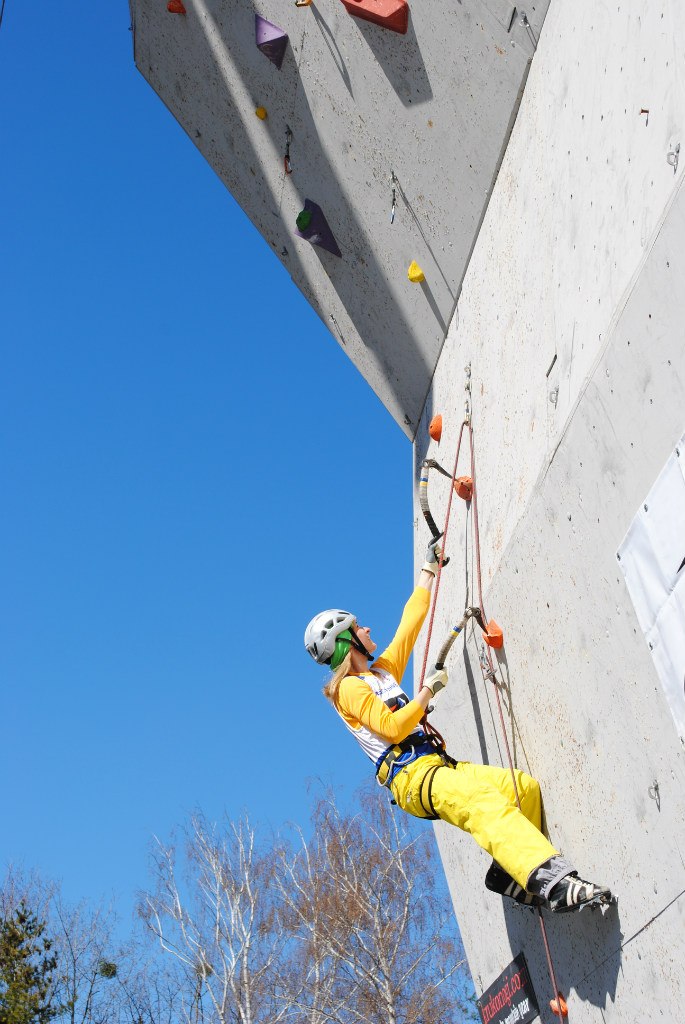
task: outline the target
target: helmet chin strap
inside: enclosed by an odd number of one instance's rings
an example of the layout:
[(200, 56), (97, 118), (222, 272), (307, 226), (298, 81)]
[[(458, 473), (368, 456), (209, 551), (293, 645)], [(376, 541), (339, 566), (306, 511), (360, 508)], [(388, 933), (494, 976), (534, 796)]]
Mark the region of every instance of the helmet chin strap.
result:
[(373, 655), (366, 649), (357, 636), (355, 631), (350, 626), (349, 630), (352, 638), (351, 641), (352, 646), (361, 653), (365, 655), (368, 661), (373, 661)]

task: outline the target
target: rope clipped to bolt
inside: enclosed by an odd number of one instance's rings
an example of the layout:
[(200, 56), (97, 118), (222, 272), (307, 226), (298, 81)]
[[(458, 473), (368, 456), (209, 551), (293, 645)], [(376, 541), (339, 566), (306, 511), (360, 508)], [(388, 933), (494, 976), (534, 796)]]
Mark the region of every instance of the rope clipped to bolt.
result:
[[(443, 538), (443, 551), (447, 538), (454, 494), (458, 493), (471, 503), (472, 520), (477, 582), (477, 604), (466, 608), (461, 619), (451, 630), (437, 654), (436, 668), (443, 668), (452, 646), (471, 618), (477, 622), (488, 642), (482, 644), (479, 658), (484, 679), (493, 683), (502, 734), (516, 799), (519, 810), (521, 806), (513, 762), (491, 648), (502, 644), (501, 630), (497, 627), (498, 634), (489, 636), (489, 627), (497, 625), (488, 623), (484, 610), (475, 461), (475, 447), (470, 405), (471, 383), (470, 363), (466, 368), (466, 397), (464, 418), (460, 427), (453, 470), (451, 475), (433, 459), (426, 459), (422, 464), (419, 496), (420, 506), (433, 539)], [(431, 468), (450, 479), (451, 484), (443, 531), (440, 532), (430, 511), (428, 500), (428, 476)], [(566, 1005), (558, 986), (545, 923), (539, 906), (536, 910), (538, 916), (550, 980), (554, 996), (549, 1003), (555, 1015), (567, 1018)], [(431, 607), (419, 687), (423, 688), (435, 614), (439, 594), (442, 569), (447, 562), (441, 549)], [(468, 435), (470, 451), (470, 478), (461, 478), (463, 489), (459, 493), (457, 473), (461, 446), (465, 428)], [(421, 725), (445, 747), (444, 738), (424, 717)], [(470, 486), (468, 496), (466, 484), (467, 479)]]

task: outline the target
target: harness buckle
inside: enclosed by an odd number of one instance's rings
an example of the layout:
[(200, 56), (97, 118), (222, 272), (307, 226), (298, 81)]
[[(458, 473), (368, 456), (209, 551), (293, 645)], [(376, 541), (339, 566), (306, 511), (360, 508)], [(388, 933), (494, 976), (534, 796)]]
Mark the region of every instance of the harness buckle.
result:
[[(393, 746), (384, 757), (380, 765), (376, 774), (376, 780), (379, 785), (383, 787), (388, 787), (392, 778), (394, 768), (401, 768), (408, 764), (412, 763), (416, 756), (415, 749), (413, 742), (406, 747), (403, 742)], [(404, 761), (405, 755), (408, 755)]]

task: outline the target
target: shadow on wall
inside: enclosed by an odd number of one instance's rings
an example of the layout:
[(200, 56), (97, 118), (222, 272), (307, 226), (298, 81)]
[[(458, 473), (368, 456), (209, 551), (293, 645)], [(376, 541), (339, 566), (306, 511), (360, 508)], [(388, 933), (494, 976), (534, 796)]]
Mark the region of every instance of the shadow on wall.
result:
[[(361, 340), (382, 312), (384, 350), (374, 349), (371, 355), (379, 376), (383, 376), (400, 409), (407, 410), (407, 396), (401, 382), (409, 379), (429, 385), (434, 367), (420, 351), (411, 326), (389, 288), (387, 278), (354, 206), (347, 199), (341, 178), (320, 143), (316, 122), (299, 80), (299, 74), (292, 45), (288, 47), (281, 71), (274, 69), (272, 87), (281, 96), (292, 96), (292, 123), (298, 125), (297, 137), (308, 139), (307, 161), (293, 158), (293, 173), (288, 184), (295, 188), (302, 206), (306, 197), (321, 205), (325, 214), (330, 210), (326, 195), (335, 206), (335, 218), (328, 220), (344, 254), (341, 259), (313, 246), (325, 272), (356, 328)], [(241, 112), (222, 73), (203, 87), (204, 99), (210, 109), (234, 109), (241, 119), (233, 121), (232, 138), (225, 140), (227, 153), (213, 152), (210, 160), (230, 188), (239, 185), (238, 202), (250, 186), (244, 169), (259, 167), (261, 161), (250, 140), (245, 121), (264, 100), (263, 82), (259, 93), (255, 92), (264, 74), (258, 63), (268, 60), (254, 45), (254, 13), (228, 12), (211, 0), (204, 5), (205, 15), (198, 23), (208, 51), (216, 62), (218, 44), (226, 60), (240, 76), (251, 105)], [(309, 243), (294, 238), (295, 223), (282, 222), (281, 199), (272, 193), (271, 212), (280, 220), (275, 234), (289, 236), (287, 264), (293, 279), (307, 284), (308, 272), (298, 253), (298, 247)], [(375, 300), (372, 309), (360, 307), (356, 276), (350, 270), (360, 263)], [(263, 122), (276, 152), (283, 148), (285, 125), (276, 116)], [(415, 432), (421, 407), (414, 401), (411, 418), (405, 415), (405, 424)], [(392, 365), (392, 352), (404, 351), (402, 369)], [(235, 153), (240, 153), (242, 170), (235, 170)], [(404, 72), (411, 77), (414, 62), (409, 62)], [(184, 55), (185, 64), (193, 59), (192, 51)], [(274, 245), (264, 224), (265, 237)], [(340, 237), (353, 240), (353, 248)], [(179, 74), (179, 83), (188, 79)], [(368, 25), (373, 32), (383, 31)], [(343, 61), (338, 51), (337, 64)], [(331, 330), (327, 317), (324, 321)]]
[[(557, 982), (561, 991), (566, 997), (572, 992), (585, 1001), (604, 1010), (608, 1000), (614, 1002), (621, 963), (621, 946), (622, 934), (617, 906), (613, 905), (605, 911), (589, 908), (568, 914), (553, 916), (548, 913), (544, 916), (552, 952)], [(513, 955), (523, 950), (526, 956), (543, 1021), (557, 1020), (548, 1006), (552, 991), (537, 914), (507, 901), (504, 911), (506, 928)]]
[[(474, 720), (476, 725), (481, 760), (483, 764), (490, 764), (491, 762), (489, 753), (487, 747), (487, 743), (480, 708), (480, 702), (478, 697), (476, 681), (466, 646), (464, 644), (463, 651), (463, 666), (472, 706)], [(479, 676), (479, 681), (482, 685), (482, 677)], [(496, 738), (499, 734), (495, 731)], [(465, 550), (465, 558), (468, 554)]]
[[(451, 283), (442, 270), (441, 264), (424, 230), (423, 225), (405, 191), (400, 180), (396, 177), (397, 190), (413, 222), (416, 229), (420, 234), (438, 269), (442, 277), (448, 292), (452, 299), (453, 303), (456, 302), (455, 294), (452, 290)], [(443, 326), (444, 333), (448, 331), (441, 316), (437, 314), (440, 322)]]
[[(445, 408), (437, 408), (435, 401), (435, 394), (431, 377), (424, 400), (418, 428), (414, 440), (414, 489), (418, 488), (421, 472), (421, 464), (428, 455), (430, 447), (433, 443), (429, 435), (429, 427), (435, 413), (445, 413), (453, 421), (452, 425), (456, 428), (455, 437), (458, 436), (459, 427), (463, 419), (463, 408), (459, 402), (460, 396), (455, 395)], [(446, 467), (451, 471), (453, 467), (454, 451), (448, 452), (445, 447), (441, 449), (439, 445), (433, 447), (432, 457), (436, 458), (442, 464), (448, 463)], [(443, 347), (450, 329), (457, 332), (459, 323), (459, 313), (458, 302), (456, 302), (443, 339)], [(464, 472), (470, 471), (466, 468)]]
[[(326, 192), (335, 191), (336, 220), (344, 229), (345, 235), (350, 242), (347, 247), (340, 240), (340, 230), (330, 223), (343, 251), (342, 259), (337, 259), (317, 246), (313, 248), (364, 344), (366, 332), (378, 336), (378, 318), (382, 318), (382, 333), (385, 340), (384, 348), (374, 348), (372, 355), (380, 373), (395, 395), (400, 408), (406, 408), (406, 393), (402, 381), (409, 380), (430, 382), (434, 366), (421, 351), (411, 325), (390, 289), (385, 270), (376, 255), (374, 242), (345, 193), (339, 174), (320, 142), (315, 118), (306, 95), (302, 93), (298, 100), (299, 132), (308, 139), (307, 168), (310, 178), (313, 171)], [(355, 267), (363, 267), (363, 275), (369, 284), (368, 290), (374, 297), (373, 305), (360, 306), (357, 276), (348, 270)], [(294, 176), (294, 183), (302, 200), (307, 197), (317, 200), (313, 186), (300, 184)], [(436, 315), (443, 335), (445, 327), (432, 294), (425, 295), (429, 306)], [(405, 419), (406, 424), (416, 430), (421, 409), (417, 404), (411, 420)], [(403, 366), (393, 366), (393, 351), (402, 351)]]
[[(494, 651), (496, 661), (495, 666), (502, 684), (500, 691), (503, 713), (509, 721), (509, 730), (508, 737), (512, 759), (515, 767), (533, 775), (531, 764), (525, 749), (515, 710), (514, 693), (506, 652), (506, 646)], [(502, 730), (498, 727), (498, 734)]]
[(334, 34), (321, 14), (315, 6), (311, 6), (311, 10), (312, 14), (320, 31), (325, 44), (328, 49), (348, 91), (353, 99), (354, 95), (350, 78), (344, 59), (336, 42)]
[(430, 101), (434, 96), (413, 26), (411, 11), (407, 32), (403, 36), (357, 18), (353, 19), (396, 94), (405, 107)]

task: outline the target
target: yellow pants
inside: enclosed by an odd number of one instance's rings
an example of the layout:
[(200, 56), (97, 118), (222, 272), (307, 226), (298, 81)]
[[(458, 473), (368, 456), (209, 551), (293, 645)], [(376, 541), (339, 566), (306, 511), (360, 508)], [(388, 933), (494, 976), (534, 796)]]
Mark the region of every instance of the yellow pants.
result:
[(456, 766), (444, 766), (439, 754), (429, 754), (419, 758), (396, 775), (390, 787), (397, 804), (407, 812), (421, 818), (429, 817), (430, 805), (440, 818), (471, 834), (479, 845), (525, 889), (531, 872), (558, 853), (541, 832), (541, 796), (538, 781), (515, 769), (516, 784), (521, 804), (518, 808), (510, 770), (460, 761)]

